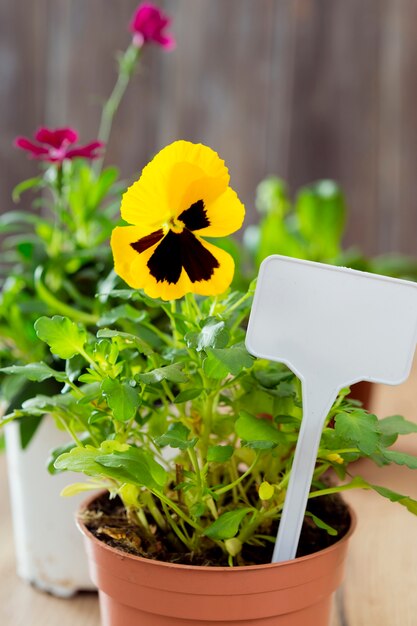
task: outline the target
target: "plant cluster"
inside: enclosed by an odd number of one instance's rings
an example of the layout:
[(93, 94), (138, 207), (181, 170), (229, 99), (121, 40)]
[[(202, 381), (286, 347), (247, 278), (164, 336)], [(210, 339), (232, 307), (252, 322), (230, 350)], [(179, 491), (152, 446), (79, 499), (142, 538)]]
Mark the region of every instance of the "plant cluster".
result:
[[(117, 269), (134, 288), (102, 290), (96, 296), (107, 303), (94, 328), (67, 316), (42, 316), (33, 325), (38, 338), (48, 346), (55, 362), (8, 366), (2, 371), (38, 382), (53, 379), (62, 385), (61, 394), (34, 396), (2, 420), (52, 415), (58, 427), (66, 430), (73, 441), (64, 449), (55, 450), (49, 462), (50, 471), (71, 471), (86, 474), (90, 480), (66, 488), (65, 495), (102, 487), (122, 501), (128, 523), (139, 532), (134, 547), (141, 554), (157, 558), (161, 551), (175, 553), (177, 559), (213, 559), (230, 565), (250, 562), (250, 550), (272, 544), (283, 506), (302, 417), (302, 394), (299, 380), (283, 365), (254, 359), (244, 347), (245, 323), (249, 314), (254, 284), (244, 293), (226, 289), (233, 276), (232, 258), (224, 250), (206, 241), (203, 234), (226, 235), (240, 227), (244, 209), (231, 187), (225, 163), (208, 147), (178, 141), (162, 150), (123, 196), (122, 215), (133, 225), (117, 226), (111, 240)], [(348, 397), (349, 389), (342, 390), (326, 419), (309, 500), (355, 488), (371, 489), (417, 513), (417, 501), (350, 474), (349, 465), (364, 456), (381, 465), (395, 463), (417, 469), (416, 457), (391, 449), (399, 435), (417, 431), (417, 426), (396, 415), (380, 421)], [(309, 506), (306, 515), (312, 524), (331, 536), (339, 532)], [(328, 485), (329, 469), (339, 477), (341, 484)], [(122, 536), (111, 524), (98, 532)]]

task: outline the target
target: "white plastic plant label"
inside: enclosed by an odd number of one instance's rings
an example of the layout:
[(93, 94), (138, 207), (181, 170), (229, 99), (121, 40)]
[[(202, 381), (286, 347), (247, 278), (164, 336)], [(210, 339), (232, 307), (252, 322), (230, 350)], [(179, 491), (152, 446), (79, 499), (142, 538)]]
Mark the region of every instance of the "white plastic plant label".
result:
[(246, 345), (249, 352), (258, 357), (284, 363), (301, 379), (303, 398), (303, 418), (273, 558), (274, 562), (291, 559), (295, 556), (311, 483), (324, 421), (340, 389), (363, 380), (394, 385), (403, 382), (409, 375), (417, 339), (417, 284), (349, 269), (274, 255), (265, 259), (261, 266), (247, 332)]

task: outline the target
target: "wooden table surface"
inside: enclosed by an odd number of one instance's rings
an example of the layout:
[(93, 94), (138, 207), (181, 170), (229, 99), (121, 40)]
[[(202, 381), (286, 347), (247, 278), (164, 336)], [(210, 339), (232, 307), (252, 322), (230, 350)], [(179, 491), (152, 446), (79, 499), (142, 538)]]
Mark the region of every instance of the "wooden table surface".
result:
[[(375, 494), (358, 490), (350, 493), (347, 499), (355, 509), (359, 519), (357, 531), (352, 538), (344, 585), (336, 595), (331, 626), (417, 626), (417, 517), (412, 516), (403, 506), (391, 503)], [(4, 456), (0, 458), (0, 626), (100, 626), (99, 613), (96, 593), (83, 593), (69, 600), (58, 599), (37, 591), (16, 578)], [(374, 396), (373, 409), (381, 418), (398, 412), (417, 422), (417, 360), (412, 375), (406, 384), (396, 387), (377, 386)], [(402, 467), (377, 468), (368, 463), (357, 464), (357, 472), (372, 481), (417, 498), (417, 473)], [(417, 435), (408, 435), (400, 444), (403, 449), (417, 452)]]

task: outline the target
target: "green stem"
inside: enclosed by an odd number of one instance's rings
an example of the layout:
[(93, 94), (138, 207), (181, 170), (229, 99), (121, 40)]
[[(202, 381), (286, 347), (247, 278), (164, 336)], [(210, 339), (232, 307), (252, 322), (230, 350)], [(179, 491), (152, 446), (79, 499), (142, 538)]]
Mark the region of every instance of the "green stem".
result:
[(203, 487), (202, 478), (198, 461), (195, 451), (193, 448), (188, 448), (187, 452), (190, 458), (195, 474), (196, 474), (197, 486), (201, 497), (203, 491)]
[(73, 320), (81, 322), (89, 325), (93, 325), (97, 322), (98, 317), (94, 315), (80, 311), (61, 301), (52, 294), (47, 288), (42, 280), (43, 267), (38, 267), (35, 272), (34, 278), (35, 282), (35, 288), (38, 295), (41, 299), (46, 304), (56, 313), (69, 317)]
[(161, 502), (166, 504), (181, 518), (192, 527), (197, 530), (201, 533), (203, 532), (203, 528), (189, 517), (169, 498), (160, 492), (153, 492), (155, 496), (159, 498)]
[[(141, 50), (137, 47), (131, 44), (125, 52), (119, 62), (119, 71), (115, 85), (110, 96), (103, 107), (98, 134), (98, 140), (102, 142), (107, 146), (111, 131), (113, 120), (123, 97), (140, 56)], [(97, 176), (100, 173), (103, 165), (104, 155), (101, 158), (97, 159), (94, 165), (94, 170)]]
[(260, 452), (258, 451), (254, 460), (250, 467), (237, 479), (227, 485), (216, 490), (215, 493), (217, 495), (223, 494), (232, 489), (244, 480), (252, 471), (257, 463), (260, 456)]
[(192, 552), (192, 547), (191, 543), (179, 527), (175, 521), (170, 514), (167, 505), (163, 502), (161, 502), (166, 518), (169, 524), (174, 532), (183, 544)]
[(336, 493), (357, 488), (363, 488), (367, 489), (366, 485), (359, 485), (354, 481), (345, 485), (340, 486), (316, 491), (309, 493), (309, 499), (326, 495), (330, 495)]

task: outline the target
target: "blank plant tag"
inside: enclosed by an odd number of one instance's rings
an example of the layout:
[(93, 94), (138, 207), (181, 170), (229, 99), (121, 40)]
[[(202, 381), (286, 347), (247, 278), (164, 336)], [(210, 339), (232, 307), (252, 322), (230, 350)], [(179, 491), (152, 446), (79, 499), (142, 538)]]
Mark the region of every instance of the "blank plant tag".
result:
[(409, 375), (417, 338), (417, 284), (410, 282), (328, 265), (279, 256), (270, 256), (262, 264), (260, 270), (246, 338), (248, 352), (258, 357), (284, 363), (302, 380), (303, 417), (273, 558), (273, 562), (288, 560), (295, 557), (322, 431), (326, 417), (341, 388), (363, 380), (395, 385), (404, 381)]

